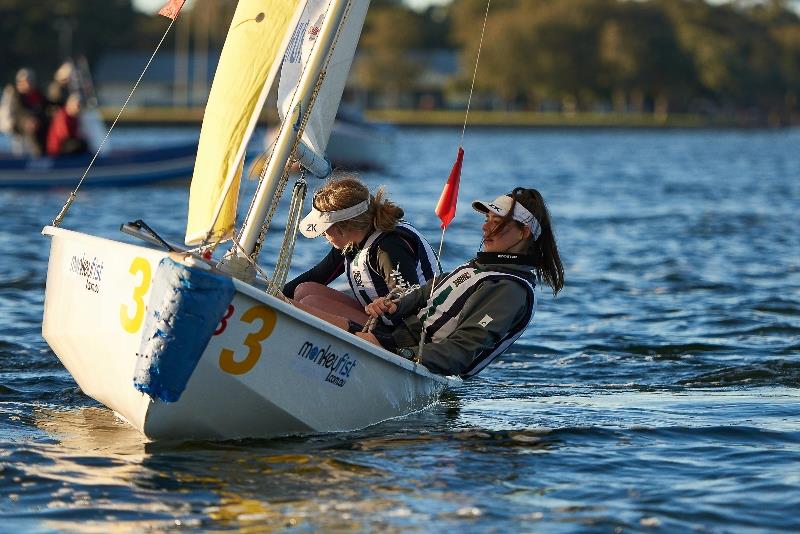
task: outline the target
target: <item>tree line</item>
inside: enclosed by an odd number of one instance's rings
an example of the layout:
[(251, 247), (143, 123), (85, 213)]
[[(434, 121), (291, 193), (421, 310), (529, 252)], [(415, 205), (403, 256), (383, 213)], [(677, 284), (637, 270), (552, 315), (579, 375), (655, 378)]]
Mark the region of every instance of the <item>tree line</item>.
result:
[[(494, 0), (488, 14), (475, 90), (506, 108), (536, 110), (554, 106), (561, 110), (650, 111), (662, 116), (670, 112), (747, 112), (785, 121), (799, 110), (800, 82), (800, 17), (785, 0), (774, 0), (758, 3), (710, 4), (702, 0)], [(458, 0), (449, 5), (414, 14), (398, 3), (383, 1), (371, 11), (364, 32), (364, 53), (377, 58), (375, 71), (394, 54), (394, 61), (407, 64), (404, 69), (381, 68), (380, 76), (367, 77), (367, 84), (376, 89), (411, 88), (416, 83), (406, 49), (430, 46), (450, 46), (460, 51), (460, 76), (453, 80), (449, 90), (464, 92), (471, 80), (486, 8), (486, 0)], [(407, 35), (392, 44), (392, 22), (417, 17), (412, 42)], [(439, 41), (421, 30), (434, 27), (437, 20)]]
[[(752, 113), (785, 121), (800, 110), (800, 19), (787, 0), (711, 4), (701, 0), (493, 0), (488, 16), (476, 85), (476, 105), (516, 109), (597, 110), (647, 112), (663, 115), (671, 112)], [(458, 52), (460, 70), (444, 88), (445, 93), (461, 95), (469, 88), (486, 7), (486, 0), (459, 0), (417, 12), (398, 0), (373, 0), (362, 36), (353, 82), (368, 91), (379, 93), (413, 92), (424, 72), (418, 59), (434, 49), (452, 49)], [(44, 70), (55, 68), (67, 52), (86, 54), (91, 63), (108, 51), (152, 47), (166, 27), (166, 19), (135, 12), (130, 0), (63, 0), (45, 3), (22, 0), (3, 0), (3, 11), (15, 15), (0, 17), (0, 45), (3, 50), (0, 72), (9, 81), (18, 66), (27, 65)], [(210, 48), (221, 45), (236, 2), (215, 0), (195, 0), (188, 3), (178, 23), (193, 24), (193, 40), (203, 39)], [(167, 40), (165, 47), (172, 47), (175, 40)]]

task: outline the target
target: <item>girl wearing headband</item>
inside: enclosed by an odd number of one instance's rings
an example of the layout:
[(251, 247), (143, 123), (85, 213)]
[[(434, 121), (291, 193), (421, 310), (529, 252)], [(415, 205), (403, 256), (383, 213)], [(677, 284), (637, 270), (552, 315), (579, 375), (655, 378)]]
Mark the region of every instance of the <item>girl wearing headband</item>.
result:
[[(549, 213), (541, 194), (535, 189), (516, 188), (510, 193), (490, 201), (474, 201), (472, 207), (486, 217), (482, 228), (484, 248), (476, 257), (443, 276), (404, 297), (396, 304), (380, 298), (365, 307), (371, 316), (387, 316), (397, 327), (392, 329), (380, 324), (372, 333), (357, 333), (360, 337), (410, 359), (418, 359), (432, 372), (469, 378), (478, 373), (513, 343), (522, 333), (533, 316), (536, 304), (534, 289), (537, 281), (549, 285), (555, 296), (564, 286), (564, 273), (552, 229)], [(419, 355), (420, 340), (424, 335), (422, 351)]]
[[(363, 308), (375, 299), (387, 295), (397, 282), (397, 275), (392, 276), (392, 271), (397, 271), (408, 285), (423, 284), (441, 271), (437, 257), (431, 246), (417, 230), (402, 220), (404, 211), (386, 198), (382, 187), (372, 196), (367, 187), (356, 178), (348, 176), (330, 180), (314, 194), (311, 211), (300, 223), (300, 231), (305, 237), (313, 238), (323, 235), (333, 247), (329, 253), (314, 267), (286, 284), (282, 292), (302, 309), (345, 328), (349, 321), (363, 324), (368, 317)], [(355, 298), (326, 286), (345, 272)]]

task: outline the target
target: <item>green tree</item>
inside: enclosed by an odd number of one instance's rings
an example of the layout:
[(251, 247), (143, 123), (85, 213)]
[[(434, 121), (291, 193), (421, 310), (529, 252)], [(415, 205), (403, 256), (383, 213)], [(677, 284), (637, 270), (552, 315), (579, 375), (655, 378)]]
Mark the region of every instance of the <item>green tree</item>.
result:
[(389, 96), (394, 106), (398, 104), (400, 94), (413, 88), (417, 76), (420, 70), (419, 65), (409, 57), (409, 51), (419, 47), (422, 41), (420, 29), (419, 16), (404, 6), (383, 2), (375, 5), (368, 13), (359, 45), (360, 58), (354, 69), (356, 83), (361, 87), (371, 91), (379, 91)]
[(606, 90), (610, 90), (615, 109), (622, 111), (629, 108), (639, 112), (643, 112), (645, 99), (650, 98), (654, 103), (654, 111), (663, 118), (667, 116), (670, 101), (680, 100), (685, 101), (695, 78), (691, 58), (679, 44), (672, 22), (658, 5), (652, 2), (617, 2), (610, 6), (600, 30), (599, 41), (599, 54), (602, 65), (600, 83)]

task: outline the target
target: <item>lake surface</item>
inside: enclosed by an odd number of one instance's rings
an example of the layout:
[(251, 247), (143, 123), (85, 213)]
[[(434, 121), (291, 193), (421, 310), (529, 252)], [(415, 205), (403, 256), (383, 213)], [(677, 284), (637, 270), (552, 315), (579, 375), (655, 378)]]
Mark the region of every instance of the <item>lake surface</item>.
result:
[[(81, 392), (41, 337), (40, 328), (49, 242), (39, 234), (64, 204), (68, 191), (0, 191), (0, 531), (273, 530), (531, 532), (797, 532), (800, 525), (800, 131), (471, 130), (467, 131), (459, 211), (446, 236), (442, 263), (449, 269), (478, 250), (481, 218), (468, 207), (471, 199), (492, 199), (518, 185), (538, 188), (549, 203), (566, 272), (566, 287), (556, 299), (541, 289), (537, 314), (523, 337), (494, 364), (425, 412), (353, 433), (288, 439), (151, 444)], [(391, 169), (361, 174), (372, 187), (387, 184), (389, 195), (405, 208), (409, 219), (437, 245), (440, 233), (433, 209), (456, 153), (461, 130), (399, 130)], [(187, 194), (185, 184), (157, 187), (83, 190), (62, 226), (120, 239), (119, 224), (141, 217), (168, 239), (182, 240)], [(326, 250), (322, 242), (299, 241), (292, 274), (312, 264)], [(123, 138), (152, 142), (182, 133), (144, 130), (121, 132)], [(283, 229), (274, 224), (264, 262), (277, 247)]]

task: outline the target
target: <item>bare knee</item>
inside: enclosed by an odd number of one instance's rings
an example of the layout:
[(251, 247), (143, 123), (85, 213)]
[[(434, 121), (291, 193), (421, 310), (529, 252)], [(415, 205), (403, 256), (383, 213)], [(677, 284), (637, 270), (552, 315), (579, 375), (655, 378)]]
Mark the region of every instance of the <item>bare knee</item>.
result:
[(324, 297), (317, 295), (311, 294), (299, 299), (303, 304), (309, 306), (329, 312), (333, 312), (335, 310), (330, 308), (334, 308), (329, 300)]
[(294, 300), (302, 301), (309, 296), (314, 295), (319, 293), (319, 288), (326, 287), (316, 282), (304, 282), (299, 284), (295, 290), (294, 295)]

